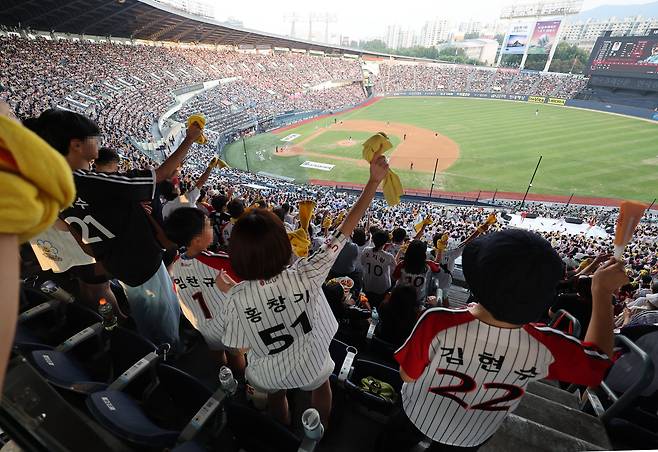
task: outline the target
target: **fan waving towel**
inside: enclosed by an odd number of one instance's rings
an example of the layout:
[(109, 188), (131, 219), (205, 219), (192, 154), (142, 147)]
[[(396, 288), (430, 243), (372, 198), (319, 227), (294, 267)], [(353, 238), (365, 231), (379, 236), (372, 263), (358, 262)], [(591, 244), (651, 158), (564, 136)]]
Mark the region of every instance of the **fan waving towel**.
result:
[[(379, 132), (364, 142), (363, 147), (363, 158), (370, 163), (375, 156), (380, 155), (392, 148), (392, 144), (385, 133)], [(390, 168), (383, 182), (383, 190), (385, 199), (388, 205), (395, 205), (399, 204), (401, 195), (403, 194), (403, 188), (398, 176)]]
[(47, 229), (55, 220), (60, 210), (72, 204), (75, 196), (75, 188), (71, 170), (65, 159), (47, 143), (34, 133), (13, 120), (0, 115), (0, 184), (3, 188), (3, 194), (0, 198), (0, 234), (17, 234), (21, 243)]
[(289, 232), (288, 235), (293, 251), (297, 256), (302, 257), (308, 256), (311, 243), (307, 232), (314, 209), (317, 204), (313, 201), (300, 201), (298, 206), (299, 210), (299, 216), (300, 228), (292, 232)]

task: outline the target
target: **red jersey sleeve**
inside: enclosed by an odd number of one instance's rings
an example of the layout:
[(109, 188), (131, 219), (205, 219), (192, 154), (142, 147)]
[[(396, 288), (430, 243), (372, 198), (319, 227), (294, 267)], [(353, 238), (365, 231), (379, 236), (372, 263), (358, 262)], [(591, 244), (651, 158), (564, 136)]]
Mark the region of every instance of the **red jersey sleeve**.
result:
[(204, 251), (200, 254), (196, 258), (206, 265), (211, 267), (217, 270), (223, 270), (236, 282), (240, 282), (241, 280), (234, 271), (231, 264), (229, 257), (226, 253), (212, 253)]
[(612, 364), (612, 360), (595, 345), (581, 341), (560, 331), (541, 324), (530, 324), (523, 327), (528, 333), (548, 348), (554, 359), (549, 368), (549, 373), (546, 378), (560, 381), (589, 386), (597, 386), (603, 379), (607, 371)]
[(395, 281), (399, 280), (401, 276), (401, 272), (403, 268), (404, 264), (404, 261), (402, 261), (396, 266), (392, 276)]
[(438, 273), (442, 270), (441, 269), (438, 263), (431, 261), (427, 260), (426, 263), (430, 271), (434, 273)]
[(465, 309), (457, 310), (441, 308), (433, 308), (427, 310), (422, 314), (411, 333), (405, 342), (395, 353), (395, 358), (401, 367), (408, 376), (414, 379), (418, 379), (422, 374), (432, 359), (430, 355), (430, 345), (438, 333), (454, 326), (474, 320), (474, 317)]

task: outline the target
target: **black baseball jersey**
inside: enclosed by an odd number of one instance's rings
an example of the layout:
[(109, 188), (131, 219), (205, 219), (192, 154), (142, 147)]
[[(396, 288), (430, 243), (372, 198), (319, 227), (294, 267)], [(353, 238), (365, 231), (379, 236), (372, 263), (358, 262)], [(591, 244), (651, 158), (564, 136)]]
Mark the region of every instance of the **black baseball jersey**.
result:
[(154, 275), (162, 261), (162, 249), (156, 240), (146, 213), (139, 202), (153, 199), (155, 187), (155, 172), (151, 170), (138, 170), (125, 173), (106, 174), (83, 170), (78, 170), (73, 173), (77, 191), (76, 200), (72, 206), (60, 213), (60, 217), (79, 233), (83, 243), (91, 247), (97, 260), (101, 262), (110, 274), (130, 286), (140, 286)]

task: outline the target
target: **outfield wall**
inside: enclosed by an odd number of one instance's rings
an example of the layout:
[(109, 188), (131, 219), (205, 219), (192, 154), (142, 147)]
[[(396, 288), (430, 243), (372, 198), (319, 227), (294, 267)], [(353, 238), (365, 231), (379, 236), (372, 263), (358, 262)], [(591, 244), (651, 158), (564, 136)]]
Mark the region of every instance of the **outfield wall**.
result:
[(523, 101), (532, 103), (574, 107), (630, 116), (658, 121), (658, 112), (641, 108), (591, 101), (587, 101), (575, 99), (569, 99), (547, 96), (534, 96), (509, 94), (494, 92), (474, 92), (464, 91), (460, 92), (444, 91), (400, 91), (402, 92), (383, 93), (380, 95), (393, 97), (418, 96), (452, 97), (469, 98), (497, 99), (504, 100)]

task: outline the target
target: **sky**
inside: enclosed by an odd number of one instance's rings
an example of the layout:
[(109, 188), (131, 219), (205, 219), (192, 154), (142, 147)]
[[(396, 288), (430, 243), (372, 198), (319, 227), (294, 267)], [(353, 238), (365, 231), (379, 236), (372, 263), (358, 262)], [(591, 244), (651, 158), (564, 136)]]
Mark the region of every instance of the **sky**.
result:
[[(308, 30), (308, 12), (323, 14), (328, 13), (335, 16), (336, 22), (330, 26), (331, 30), (354, 39), (364, 39), (373, 38), (383, 34), (386, 25), (395, 24), (419, 29), (426, 20), (440, 16), (456, 22), (468, 21), (470, 19), (486, 22), (493, 22), (498, 18), (501, 8), (510, 4), (511, 0), (462, 0), (458, 1), (438, 0), (387, 0), (376, 2), (357, 0), (333, 0), (329, 2), (317, 2), (306, 0), (253, 0), (249, 1), (203, 0), (215, 4), (216, 19), (224, 21), (230, 17), (243, 21), (245, 27), (280, 34), (290, 34), (291, 24), (286, 18), (294, 13), (303, 18), (297, 23)], [(606, 4), (632, 4), (648, 3), (656, 0), (585, 0), (583, 10)], [(316, 29), (324, 30), (324, 24), (317, 23)], [(528, 0), (518, 3), (530, 3)]]

